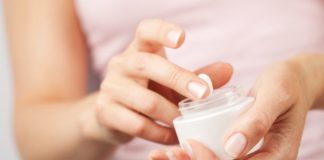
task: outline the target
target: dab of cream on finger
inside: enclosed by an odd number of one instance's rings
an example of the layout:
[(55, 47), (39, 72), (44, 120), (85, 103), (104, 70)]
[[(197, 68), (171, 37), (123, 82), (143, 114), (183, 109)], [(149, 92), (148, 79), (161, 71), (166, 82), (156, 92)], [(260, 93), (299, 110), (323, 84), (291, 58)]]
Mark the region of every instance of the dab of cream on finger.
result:
[(198, 77), (205, 81), (208, 85), (209, 91), (208, 97), (209, 96), (212, 94), (213, 90), (213, 85), (210, 77), (206, 74), (199, 74)]

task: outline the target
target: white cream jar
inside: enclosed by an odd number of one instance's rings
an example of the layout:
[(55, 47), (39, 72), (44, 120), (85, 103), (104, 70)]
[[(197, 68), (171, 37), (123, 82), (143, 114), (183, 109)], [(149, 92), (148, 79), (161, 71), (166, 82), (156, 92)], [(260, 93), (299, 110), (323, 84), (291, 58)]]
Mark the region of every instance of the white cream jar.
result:
[[(198, 141), (202, 143), (212, 150), (221, 160), (226, 159), (233, 159), (226, 154), (223, 148), (224, 144), (224, 135), (227, 130), (236, 118), (246, 109), (252, 105), (254, 101), (253, 97), (242, 96), (238, 88), (236, 87), (226, 87), (214, 90), (210, 96), (203, 100), (193, 101), (189, 99), (182, 100), (179, 104), (179, 109), (182, 115), (178, 117), (173, 121), (180, 144), (184, 149), (184, 144), (187, 139), (193, 139)], [(252, 151), (257, 149), (255, 146)]]

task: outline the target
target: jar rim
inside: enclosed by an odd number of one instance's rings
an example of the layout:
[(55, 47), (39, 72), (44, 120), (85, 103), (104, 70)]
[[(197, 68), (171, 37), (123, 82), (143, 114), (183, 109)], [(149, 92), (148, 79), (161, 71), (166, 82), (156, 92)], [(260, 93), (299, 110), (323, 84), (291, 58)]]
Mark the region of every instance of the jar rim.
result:
[(236, 86), (230, 86), (226, 87), (221, 87), (223, 88), (213, 90), (212, 94), (210, 94), (210, 96), (204, 99), (198, 100), (192, 100), (188, 98), (187, 98), (183, 100), (178, 103), (181, 114), (192, 112), (195, 110), (200, 110), (209, 109), (202, 106), (211, 106), (208, 104), (215, 104), (220, 107), (226, 105), (226, 106), (232, 103), (233, 101), (234, 103), (236, 99), (242, 96), (242, 91), (240, 87)]

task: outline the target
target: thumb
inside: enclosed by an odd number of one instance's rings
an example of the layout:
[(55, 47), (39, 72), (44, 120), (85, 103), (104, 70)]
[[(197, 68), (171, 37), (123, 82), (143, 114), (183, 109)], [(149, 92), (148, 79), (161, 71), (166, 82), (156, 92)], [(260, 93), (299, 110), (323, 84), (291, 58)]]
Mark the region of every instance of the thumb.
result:
[(267, 87), (257, 91), (256, 100), (254, 104), (237, 119), (229, 131), (225, 136), (225, 142), (224, 149), (228, 155), (234, 158), (238, 158), (243, 156), (247, 154), (265, 135), (269, 130), (274, 122), (281, 113), (284, 112), (285, 108), (291, 104), (287, 101), (278, 100), (278, 93), (275, 89)]

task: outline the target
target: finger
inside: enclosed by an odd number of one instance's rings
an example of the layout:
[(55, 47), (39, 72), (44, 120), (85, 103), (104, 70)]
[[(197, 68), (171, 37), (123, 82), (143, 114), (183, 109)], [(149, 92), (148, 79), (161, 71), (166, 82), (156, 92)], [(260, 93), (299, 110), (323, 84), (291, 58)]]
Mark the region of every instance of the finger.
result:
[(191, 139), (186, 142), (189, 144), (186, 144), (187, 152), (192, 155), (190, 155), (192, 159), (193, 160), (215, 160), (219, 159), (217, 157), (209, 148), (197, 141)]
[(211, 64), (200, 69), (194, 72), (198, 74), (202, 73), (206, 74), (211, 78), (212, 82), (214, 88), (218, 88), (224, 85), (229, 81), (231, 77), (233, 72), (233, 68), (232, 67), (229, 63), (221, 62), (218, 62)]
[(113, 85), (111, 81), (102, 83), (101, 90), (105, 91), (111, 95), (115, 100), (127, 107), (131, 109), (139, 112), (151, 118), (165, 123), (172, 127), (172, 120), (179, 116), (179, 112), (177, 106), (170, 102), (162, 96), (152, 91), (147, 89), (133, 81), (126, 79), (121, 78), (115, 83)]
[(303, 112), (298, 111), (298, 109), (303, 107), (296, 106), (290, 111), (283, 115), (279, 117), (266, 135), (264, 141), (262, 148), (257, 152), (250, 155), (247, 159), (251, 160), (272, 159), (297, 159), (298, 150), (300, 145), (300, 142), (303, 132), (305, 115), (301, 115)]
[(140, 137), (148, 140), (164, 144), (172, 144), (176, 143), (177, 139), (174, 130), (170, 128), (163, 126), (159, 125), (151, 120), (120, 105), (116, 103), (109, 103), (110, 106), (107, 106), (101, 102), (100, 106), (101, 106), (97, 113), (98, 122), (102, 125), (108, 128), (117, 130), (136, 137)]
[(123, 55), (122, 60), (117, 60), (120, 62), (110, 62), (111, 66), (115, 63), (119, 63), (118, 67), (119, 66), (127, 76), (145, 77), (174, 90), (183, 95), (192, 99), (199, 99), (205, 97), (209, 94), (208, 88), (208, 84), (204, 80), (200, 79), (197, 75), (178, 66), (172, 63), (160, 56), (153, 54), (142, 52), (136, 53), (138, 54)]
[(152, 53), (161, 50), (164, 46), (167, 47), (172, 48), (176, 48), (180, 47), (184, 40), (185, 36), (185, 34), (183, 30), (178, 26), (172, 23), (165, 21), (157, 19), (147, 19), (149, 20), (145, 20), (141, 21), (137, 28), (135, 37), (130, 47), (133, 51), (137, 51), (150, 52)]
[[(166, 99), (174, 104), (177, 104), (179, 101), (178, 97), (179, 99), (180, 94), (179, 94), (176, 92), (160, 84), (153, 81), (149, 81), (148, 87), (149, 89), (154, 91), (158, 94), (161, 95), (166, 98)], [(183, 100), (183, 98), (185, 97), (181, 96)]]
[[(211, 78), (212, 82), (213, 88), (218, 88), (226, 84), (230, 79), (232, 75), (233, 71), (233, 69), (231, 65), (227, 63), (223, 62), (218, 62), (211, 64), (204, 67), (195, 71), (195, 72), (197, 75), (202, 74), (206, 74)], [(153, 88), (157, 90), (162, 90), (161, 94), (162, 93), (168, 93), (170, 94), (165, 94), (169, 100), (175, 103), (177, 103), (181, 100), (185, 98), (185, 97), (175, 92), (173, 92), (164, 87), (160, 87), (159, 85), (153, 84), (152, 87)]]
[(286, 111), (288, 107), (292, 105), (289, 99), (277, 99), (282, 96), (287, 97), (287, 96), (284, 92), (274, 88), (268, 87), (264, 88), (259, 88), (257, 92), (256, 99), (255, 103), (243, 114), (236, 121), (231, 128), (229, 132), (225, 137), (225, 144), (224, 148), (227, 153), (234, 158), (241, 157), (250, 151), (265, 135), (269, 130), (272, 125), (278, 116)]
[(149, 158), (153, 160), (190, 160), (190, 158), (188, 154), (187, 154), (185, 150), (184, 150), (179, 147), (170, 147), (168, 148), (159, 150), (155, 150), (153, 151), (149, 154)]

